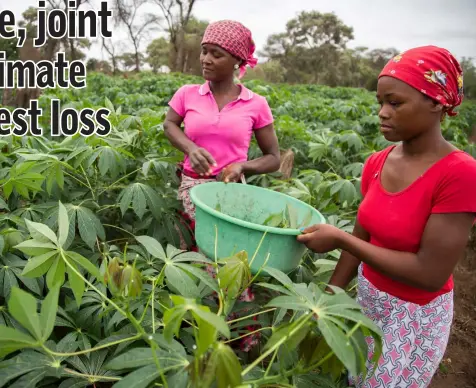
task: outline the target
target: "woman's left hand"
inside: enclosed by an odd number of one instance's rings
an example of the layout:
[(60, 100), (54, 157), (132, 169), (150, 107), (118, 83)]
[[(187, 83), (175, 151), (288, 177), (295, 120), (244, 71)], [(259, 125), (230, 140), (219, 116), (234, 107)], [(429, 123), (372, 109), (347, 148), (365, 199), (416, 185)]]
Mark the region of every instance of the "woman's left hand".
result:
[(223, 171), (219, 174), (218, 180), (222, 181), (226, 183), (231, 182), (238, 182), (240, 179), (243, 172), (243, 169), (242, 164), (236, 163), (228, 165), (225, 169), (224, 167)]
[(345, 232), (331, 225), (325, 224), (318, 224), (307, 228), (302, 231), (303, 234), (297, 237), (298, 241), (306, 245), (307, 248), (317, 253), (326, 253), (340, 248), (341, 242), (345, 236)]

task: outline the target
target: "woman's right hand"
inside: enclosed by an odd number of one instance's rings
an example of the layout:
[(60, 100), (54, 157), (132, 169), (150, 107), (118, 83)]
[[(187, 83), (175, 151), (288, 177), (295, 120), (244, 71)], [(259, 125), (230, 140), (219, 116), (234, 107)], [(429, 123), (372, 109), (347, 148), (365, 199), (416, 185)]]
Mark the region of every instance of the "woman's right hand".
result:
[(197, 147), (188, 154), (191, 165), (195, 172), (201, 175), (211, 174), (212, 171), (211, 166), (216, 166), (217, 164), (213, 157), (208, 151), (201, 147)]

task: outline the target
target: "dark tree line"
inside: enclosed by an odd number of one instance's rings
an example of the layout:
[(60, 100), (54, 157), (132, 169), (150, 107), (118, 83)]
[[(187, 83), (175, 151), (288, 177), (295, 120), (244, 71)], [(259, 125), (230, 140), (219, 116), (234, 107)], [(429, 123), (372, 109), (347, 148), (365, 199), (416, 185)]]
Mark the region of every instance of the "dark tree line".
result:
[[(355, 38), (353, 28), (345, 24), (333, 13), (323, 13), (316, 11), (303, 11), (287, 22), (282, 32), (269, 36), (264, 47), (258, 54), (261, 63), (247, 72), (245, 79), (260, 79), (270, 82), (299, 83), (315, 83), (334, 86), (362, 87), (375, 91), (378, 74), (387, 61), (400, 52), (394, 47), (371, 49), (365, 47), (349, 48), (347, 44)], [(201, 74), (199, 61), (200, 41), (208, 22), (194, 17), (193, 8), (198, 0), (112, 0), (115, 28), (120, 28), (126, 33), (127, 41), (103, 39), (99, 42), (108, 60), (89, 59), (87, 65), (88, 71), (100, 71), (115, 75), (123, 73), (144, 71), (146, 63), (155, 73), (167, 68), (171, 71), (197, 75)], [(51, 39), (40, 49), (35, 49), (28, 43), (19, 51), (15, 46), (16, 40), (0, 40), (0, 51), (6, 51), (8, 59), (53, 59), (57, 51), (64, 51), (68, 60), (84, 59), (92, 43), (86, 39)], [(465, 74), (465, 94), (467, 98), (476, 98), (476, 66), (470, 58), (460, 58)], [(22, 26), (26, 26), (30, 37), (36, 36), (36, 8), (29, 8), (23, 14)], [(47, 0), (50, 7), (67, 9), (68, 0)], [(90, 6), (89, 0), (80, 0), (78, 8)], [(16, 105), (23, 105), (29, 98), (17, 98)], [(15, 94), (28, 93), (32, 95), (38, 91), (28, 91)]]

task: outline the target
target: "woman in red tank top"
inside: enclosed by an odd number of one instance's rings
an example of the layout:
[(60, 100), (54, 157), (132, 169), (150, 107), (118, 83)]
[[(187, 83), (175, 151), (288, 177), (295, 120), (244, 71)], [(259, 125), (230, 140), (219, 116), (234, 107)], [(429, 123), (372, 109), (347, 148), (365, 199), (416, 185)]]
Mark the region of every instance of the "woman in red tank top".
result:
[(370, 156), (365, 162), (361, 182), (362, 199), (352, 236), (330, 225), (317, 225), (306, 229), (298, 239), (313, 251), (323, 253), (342, 248), (342, 254), (330, 281), (331, 285), (345, 288), (354, 277), (358, 277), (358, 300), (363, 310), (383, 331), (383, 352), (374, 372), (370, 362), (373, 350), (372, 338), (368, 339), (370, 377), (364, 382), (360, 376), (350, 376), (351, 383), (358, 387), (428, 387), (446, 349), (453, 317), (453, 269), (464, 254), (471, 228), (476, 218), (476, 160), (444, 139), (440, 125), (444, 117), (457, 114), (452, 110), (463, 100), (462, 70), (457, 60), (446, 50), (431, 45), (409, 50), (391, 59), (379, 76), (377, 95), (380, 106), (381, 131), (384, 137), (395, 144)]

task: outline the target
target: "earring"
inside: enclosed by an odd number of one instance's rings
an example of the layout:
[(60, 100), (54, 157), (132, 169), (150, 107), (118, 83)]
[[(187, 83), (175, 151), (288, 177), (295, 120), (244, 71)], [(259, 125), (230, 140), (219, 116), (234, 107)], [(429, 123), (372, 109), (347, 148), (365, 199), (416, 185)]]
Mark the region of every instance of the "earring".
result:
[(239, 65), (237, 64), (236, 65), (235, 63), (234, 68), (236, 71), (239, 67)]

